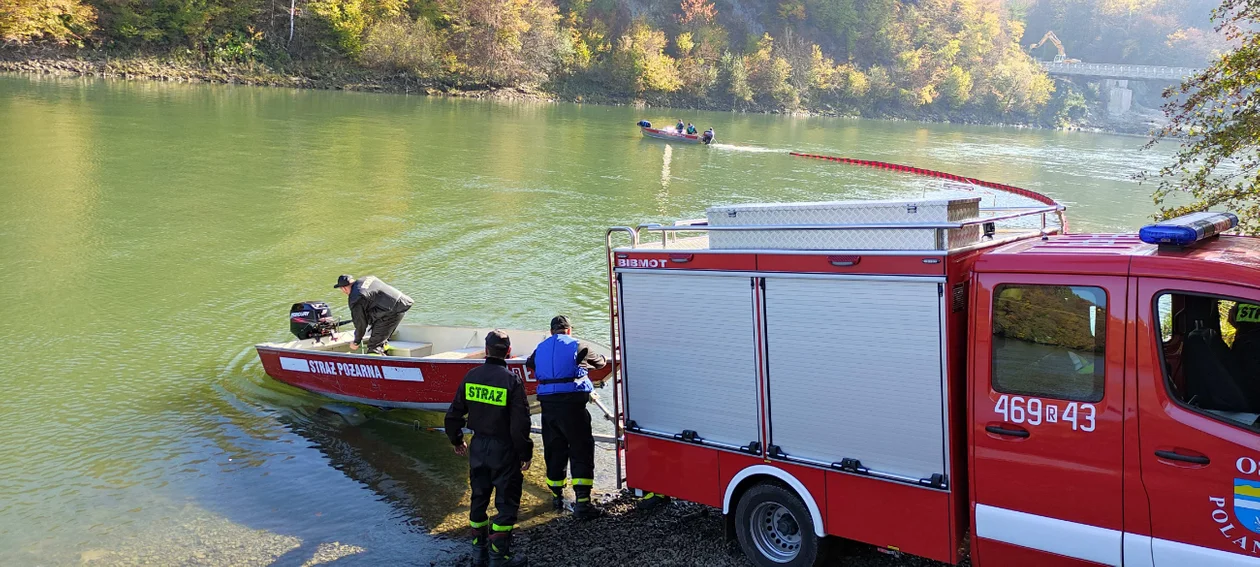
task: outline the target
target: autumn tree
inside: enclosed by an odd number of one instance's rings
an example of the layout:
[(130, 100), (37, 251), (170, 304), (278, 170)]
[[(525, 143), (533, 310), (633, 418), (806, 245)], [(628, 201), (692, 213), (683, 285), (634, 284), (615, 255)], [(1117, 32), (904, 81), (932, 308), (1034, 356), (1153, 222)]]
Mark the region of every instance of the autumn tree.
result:
[(749, 82), (748, 72), (743, 57), (726, 51), (721, 57), (719, 64), (721, 74), (724, 79), (726, 92), (732, 97), (732, 108), (736, 107), (738, 104), (750, 102), (754, 94)]
[(451, 71), (474, 79), (502, 85), (543, 82), (557, 66), (571, 45), (559, 27), (560, 15), (552, 0), (442, 0), (443, 14), (449, 23), (449, 46), (455, 56)]
[(674, 58), (666, 54), (667, 40), (663, 31), (654, 29), (643, 20), (636, 20), (626, 33), (619, 38), (612, 57), (613, 73), (622, 84), (633, 90), (635, 94), (642, 94), (649, 91), (664, 92), (673, 92), (679, 90), (682, 84), (678, 74), (678, 67)]
[[(1168, 140), (1178, 140), (1179, 147), (1171, 162), (1156, 173), (1144, 172), (1138, 178), (1159, 183), (1153, 197), (1160, 208), (1159, 217), (1168, 218), (1212, 208), (1228, 209), (1239, 214), (1243, 230), (1251, 234), (1260, 234), (1260, 108), (1256, 105), (1257, 89), (1260, 85), (1260, 34), (1256, 30), (1260, 20), (1260, 4), (1250, 0), (1226, 0), (1211, 14), (1219, 31), (1236, 47), (1216, 60), (1209, 66), (1165, 93), (1169, 99), (1163, 107), (1169, 121), (1146, 147)], [(1169, 197), (1189, 193), (1190, 203), (1168, 205)]]
[(96, 28), (96, 12), (92, 7), (77, 0), (0, 0), (0, 40), (18, 44), (42, 40), (51, 41), (62, 45), (71, 44), (82, 46), (88, 34)]
[(441, 50), (440, 39), (430, 23), (424, 18), (413, 20), (405, 15), (374, 23), (368, 30), (359, 60), (369, 67), (385, 70), (409, 72), (421, 76), (431, 75), (437, 71)]
[(681, 0), (680, 9), (679, 22), (685, 25), (694, 25), (698, 26), (712, 23), (717, 14), (716, 8), (710, 0)]

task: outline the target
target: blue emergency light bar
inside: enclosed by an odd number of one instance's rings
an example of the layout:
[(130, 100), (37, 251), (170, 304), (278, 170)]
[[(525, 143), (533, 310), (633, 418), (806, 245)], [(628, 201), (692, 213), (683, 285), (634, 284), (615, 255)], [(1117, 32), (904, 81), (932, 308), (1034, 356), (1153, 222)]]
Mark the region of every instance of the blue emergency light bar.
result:
[(1144, 243), (1177, 246), (1188, 246), (1203, 240), (1216, 236), (1237, 226), (1240, 221), (1235, 214), (1224, 212), (1198, 212), (1143, 227), (1139, 230), (1139, 237)]

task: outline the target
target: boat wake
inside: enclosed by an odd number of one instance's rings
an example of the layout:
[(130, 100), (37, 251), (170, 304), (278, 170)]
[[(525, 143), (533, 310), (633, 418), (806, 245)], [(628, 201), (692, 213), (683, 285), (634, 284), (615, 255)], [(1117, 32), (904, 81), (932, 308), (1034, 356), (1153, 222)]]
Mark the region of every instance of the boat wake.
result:
[(747, 146), (719, 143), (712, 143), (709, 147), (723, 150), (754, 153), (784, 153), (784, 150), (780, 150), (769, 148), (754, 146)]

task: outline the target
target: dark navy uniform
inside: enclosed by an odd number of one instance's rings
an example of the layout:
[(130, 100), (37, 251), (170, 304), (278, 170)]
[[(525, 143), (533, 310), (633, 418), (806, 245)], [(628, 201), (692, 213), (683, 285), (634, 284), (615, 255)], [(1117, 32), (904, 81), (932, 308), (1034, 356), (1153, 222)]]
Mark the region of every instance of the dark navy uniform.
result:
[(538, 383), (536, 395), (542, 409), (542, 432), (547, 481), (558, 507), (561, 503), (567, 468), (571, 463), (573, 488), (576, 502), (573, 510), (580, 518), (595, 513), (590, 505), (590, 495), (594, 478), (594, 443), (591, 427), (591, 417), (586, 407), (594, 387), (587, 376), (587, 368), (603, 368), (607, 363), (605, 357), (592, 351), (590, 347), (567, 334), (570, 327), (567, 317), (557, 316), (551, 323), (552, 335), (539, 344), (525, 364), (533, 371)]
[[(525, 564), (523, 557), (511, 555), (512, 531), (517, 520), (523, 484), (522, 466), (532, 460), (533, 442), (530, 436), (530, 415), (522, 379), (508, 370), (505, 359), (510, 353), (509, 337), (497, 329), (486, 335), (486, 363), (472, 370), (465, 376), (445, 417), (445, 428), (451, 443), (458, 448), (464, 443), (462, 430), (466, 424), (474, 433), (468, 452), (470, 468), (471, 502), (469, 521), (478, 555), (478, 564), (514, 566)], [(486, 513), (493, 492), (497, 512), (492, 522)]]

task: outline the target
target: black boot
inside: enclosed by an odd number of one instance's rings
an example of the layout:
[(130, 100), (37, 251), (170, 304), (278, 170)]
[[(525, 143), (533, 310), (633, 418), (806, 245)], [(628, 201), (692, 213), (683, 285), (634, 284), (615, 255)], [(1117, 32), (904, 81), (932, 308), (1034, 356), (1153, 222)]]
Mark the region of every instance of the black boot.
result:
[(551, 489), (553, 494), (552, 502), (554, 510), (559, 511), (564, 509), (563, 488), (552, 487)]
[(477, 528), (470, 528), (471, 537), (474, 548), (473, 561), (472, 563), (473, 567), (486, 567), (490, 564), (488, 534), (488, 528), (484, 526)]
[(511, 551), (513, 537), (511, 532), (494, 533), (490, 539), (490, 548), (489, 552), (490, 558), (489, 567), (528, 567), (528, 562), (524, 555), (519, 553), (515, 554)]
[(588, 501), (586, 502), (577, 502), (574, 504), (573, 517), (578, 520), (583, 521), (591, 520), (603, 516), (603, 511), (593, 505)]
[(591, 504), (590, 489), (589, 485), (582, 487), (575, 487), (575, 494), (576, 498), (573, 510), (573, 515), (575, 519), (582, 521), (590, 520), (602, 516), (602, 511)]
[(670, 498), (666, 496), (653, 493), (647, 493), (638, 503), (636, 508), (642, 510), (652, 510), (666, 505), (670, 502)]

